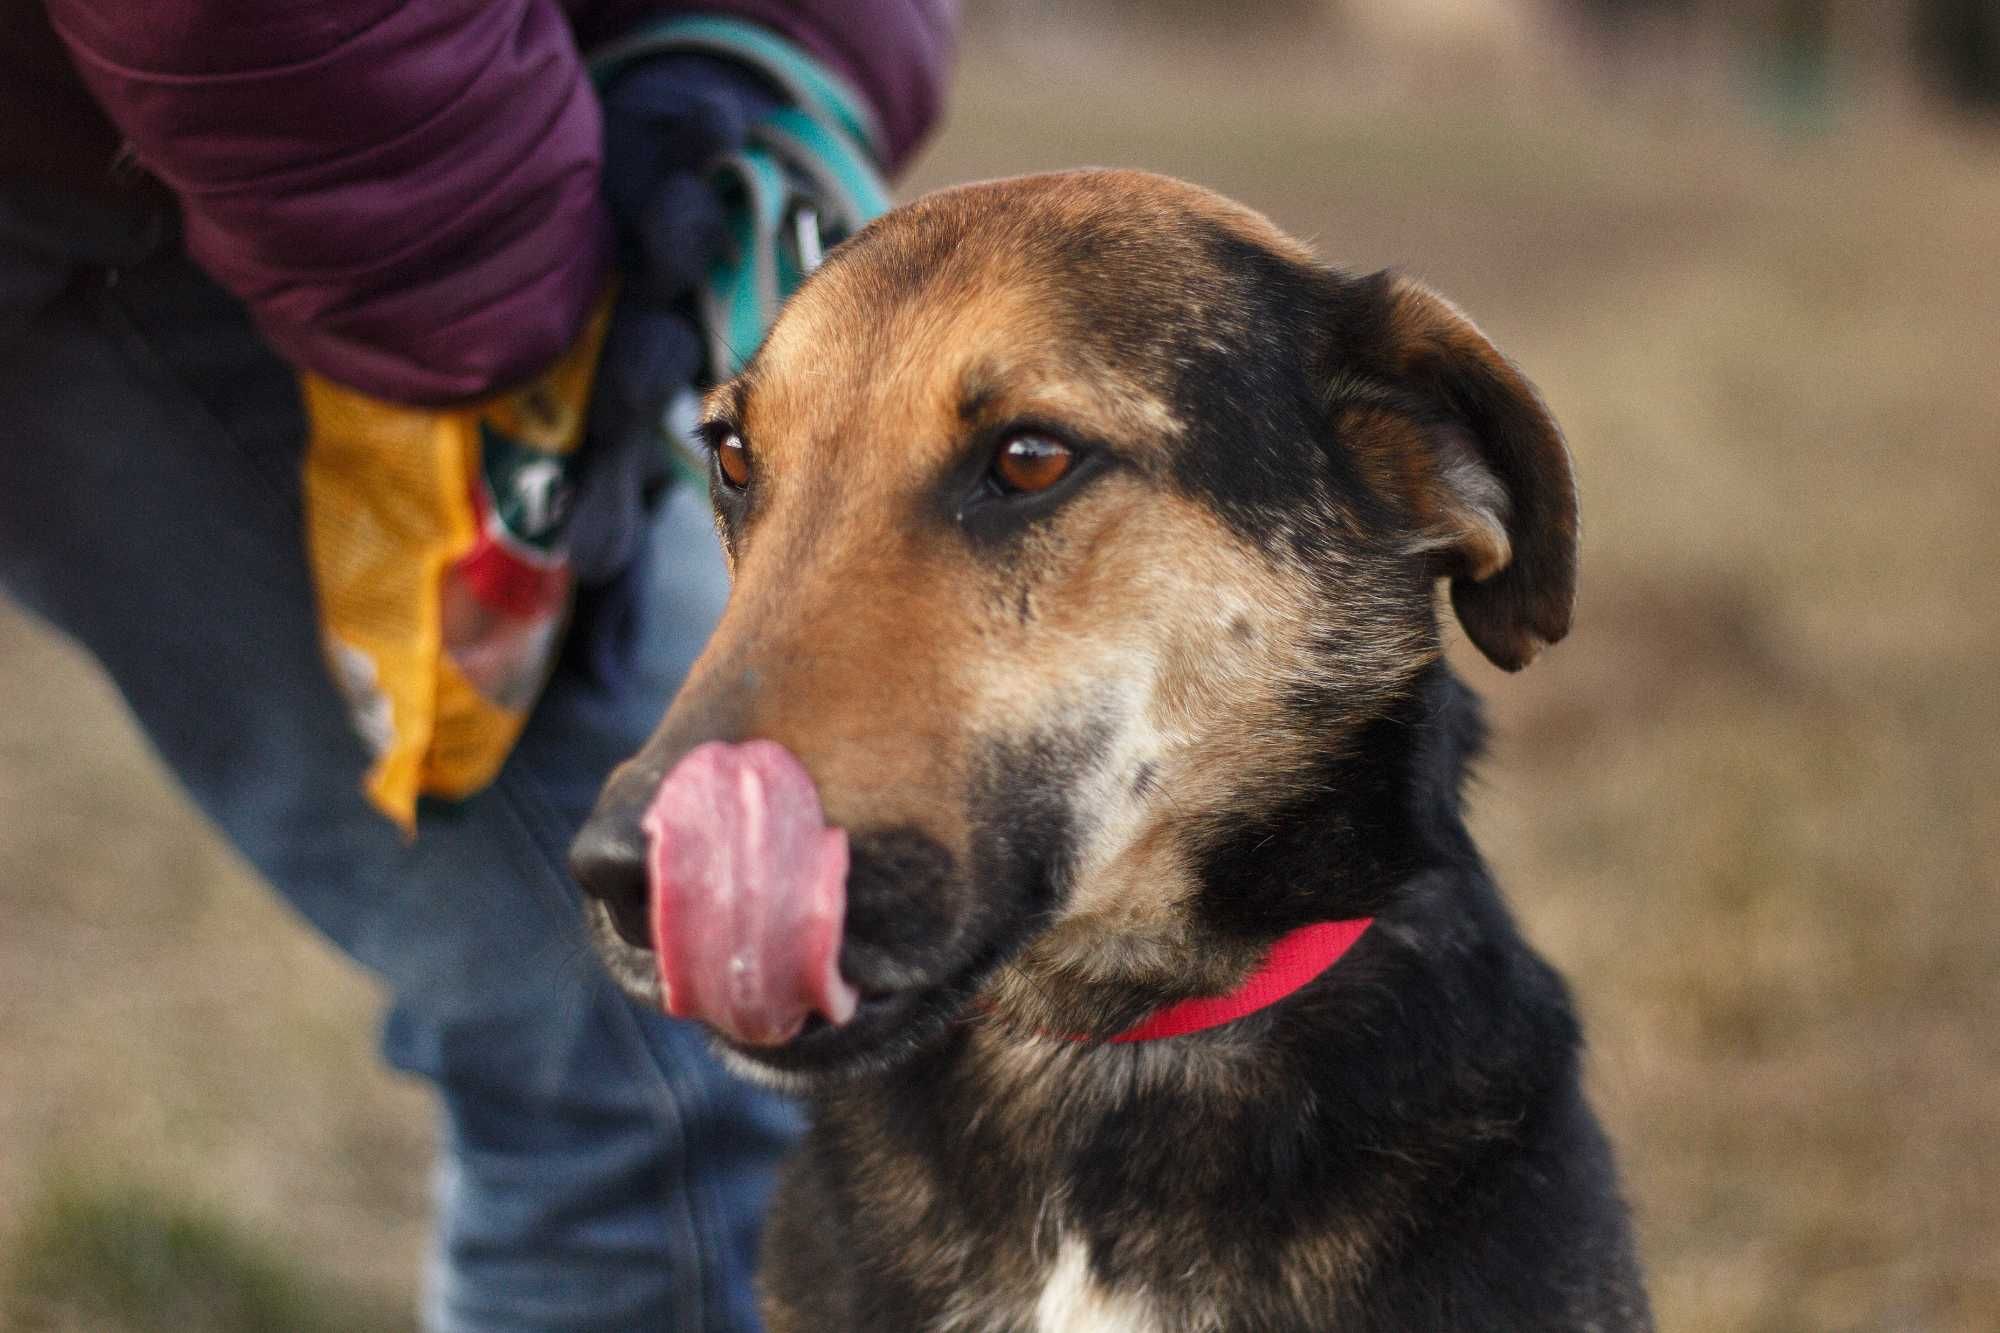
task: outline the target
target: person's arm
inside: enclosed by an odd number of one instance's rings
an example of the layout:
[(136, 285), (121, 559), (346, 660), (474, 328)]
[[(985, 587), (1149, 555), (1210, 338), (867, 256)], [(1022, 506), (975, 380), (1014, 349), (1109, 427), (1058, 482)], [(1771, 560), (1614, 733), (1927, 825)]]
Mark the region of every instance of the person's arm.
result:
[(604, 283), (612, 248), (600, 187), (600, 111), (575, 47), (675, 13), (717, 13), (764, 24), (849, 75), (881, 116), (892, 162), (906, 155), (933, 120), (948, 60), (954, 7), (946, 0), (721, 0), (689, 6), (610, 0), (580, 6), (577, 35), (555, 0), (269, 0), (257, 5), (216, 0), (49, 0), (50, 14), (85, 79), (144, 165), (177, 193), (192, 255), (249, 305), (266, 335), (292, 363), (385, 399), (419, 405), (448, 405), (518, 383), (550, 364), (573, 342)]
[(415, 404), (447, 404), (522, 380), (554, 361), (575, 338), (604, 281), (611, 239), (598, 193), (600, 118), (563, 13), (551, 0), (292, 0), (254, 5), (213, 0), (50, 0), (50, 14), (85, 79), (144, 165), (174, 190), (183, 208), (189, 252), (251, 307), (266, 336), (295, 364), (388, 399)]

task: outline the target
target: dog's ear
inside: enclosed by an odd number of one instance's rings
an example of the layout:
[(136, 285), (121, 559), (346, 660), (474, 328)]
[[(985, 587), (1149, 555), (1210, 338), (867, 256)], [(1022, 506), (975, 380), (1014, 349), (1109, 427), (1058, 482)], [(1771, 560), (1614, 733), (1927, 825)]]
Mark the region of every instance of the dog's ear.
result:
[[(1365, 315), (1345, 330), (1342, 367), (1330, 368), (1332, 403), (1400, 417), (1397, 486), (1423, 529), (1419, 543), (1450, 583), (1452, 604), (1469, 637), (1489, 659), (1506, 670), (1518, 670), (1568, 632), (1574, 595), (1578, 539), (1577, 499), (1569, 455), (1558, 428), (1534, 388), (1457, 307), (1415, 280), (1390, 272), (1363, 279), (1359, 285)], [(1386, 390), (1374, 404), (1369, 389)]]

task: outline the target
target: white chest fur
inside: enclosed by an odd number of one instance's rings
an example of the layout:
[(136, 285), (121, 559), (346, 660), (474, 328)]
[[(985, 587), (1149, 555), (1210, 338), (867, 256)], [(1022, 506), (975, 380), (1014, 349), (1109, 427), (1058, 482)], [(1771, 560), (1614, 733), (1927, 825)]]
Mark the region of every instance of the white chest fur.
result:
[(1143, 1296), (1111, 1291), (1096, 1282), (1090, 1270), (1087, 1247), (1081, 1237), (1069, 1236), (1062, 1241), (1056, 1261), (1049, 1270), (1035, 1308), (1035, 1333), (1153, 1333), (1161, 1327)]

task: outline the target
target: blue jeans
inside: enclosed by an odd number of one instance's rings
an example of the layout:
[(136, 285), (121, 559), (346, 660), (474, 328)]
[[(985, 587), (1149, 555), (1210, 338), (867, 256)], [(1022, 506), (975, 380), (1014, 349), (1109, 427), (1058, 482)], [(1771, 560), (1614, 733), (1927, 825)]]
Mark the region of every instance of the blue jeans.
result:
[(370, 808), (359, 791), (367, 759), (323, 666), (300, 530), (302, 418), (291, 375), (254, 336), (241, 309), (181, 255), (172, 218), (157, 208), (103, 205), (0, 184), (0, 587), (93, 653), (192, 798), (307, 920), (391, 987), (385, 1056), (436, 1084), (445, 1114), (438, 1225), (425, 1314), (430, 1327), (452, 1330), (738, 1330), (755, 1328), (749, 1278), (773, 1164), (798, 1132), (795, 1108), (724, 1074), (697, 1031), (627, 1004), (591, 956), (563, 853), (610, 767), (640, 744), (705, 637), (726, 593), (712, 530), (699, 497), (677, 492), (661, 510), (644, 554), (624, 580), (583, 599), (565, 655), (519, 746), (493, 787), (466, 803), (425, 809), (413, 842)]

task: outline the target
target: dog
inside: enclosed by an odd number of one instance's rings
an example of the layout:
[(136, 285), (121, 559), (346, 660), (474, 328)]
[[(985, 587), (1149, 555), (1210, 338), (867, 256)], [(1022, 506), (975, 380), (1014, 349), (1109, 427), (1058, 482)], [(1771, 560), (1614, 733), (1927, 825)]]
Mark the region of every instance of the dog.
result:
[(1439, 581), (1472, 645), (1516, 670), (1570, 627), (1579, 527), (1570, 455), (1538, 393), (1461, 312), (1411, 278), (1330, 268), (1255, 212), (1188, 184), (1132, 171), (1082, 171), (960, 186), (892, 211), (832, 252), (786, 307), (751, 364), (706, 401), (713, 505), (734, 584), (720, 624), (653, 737), (610, 780), (571, 854), (605, 962), (636, 998), (710, 1022), (734, 1066), (807, 1096), (813, 1128), (785, 1170), (764, 1239), (761, 1300), (772, 1333), (1648, 1329), (1651, 1319), (1610, 1149), (1579, 1085), (1579, 1029), (1562, 981), (1522, 939), (1465, 829), (1460, 792), (1482, 739), (1479, 706), (1442, 658)]

